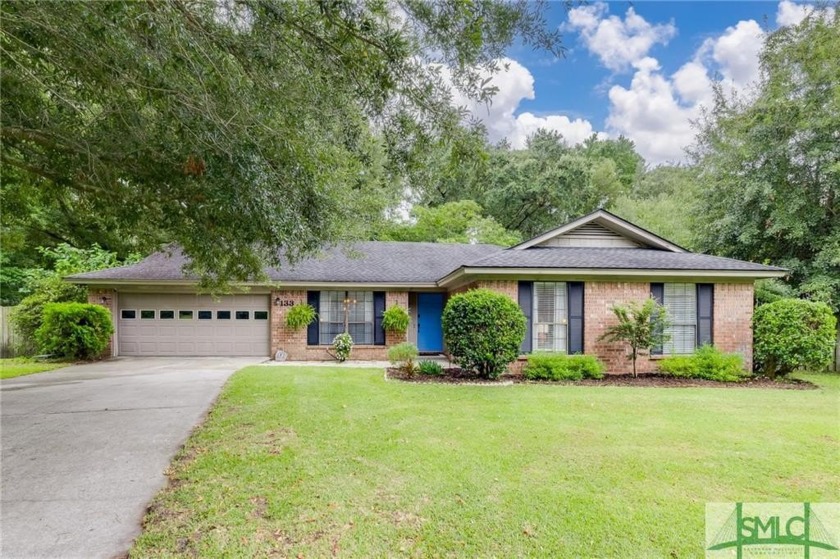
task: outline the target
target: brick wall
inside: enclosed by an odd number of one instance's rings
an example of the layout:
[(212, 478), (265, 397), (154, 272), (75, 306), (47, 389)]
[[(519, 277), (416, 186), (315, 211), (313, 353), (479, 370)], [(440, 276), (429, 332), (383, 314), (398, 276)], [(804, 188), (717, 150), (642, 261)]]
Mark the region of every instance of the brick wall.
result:
[[(632, 371), (632, 363), (627, 357), (628, 352), (626, 344), (597, 341), (608, 327), (618, 323), (611, 309), (613, 305), (644, 300), (650, 296), (650, 284), (646, 282), (593, 282), (587, 281), (584, 285), (584, 353), (596, 356), (604, 362), (607, 372), (616, 373)], [(655, 361), (646, 356), (638, 358), (637, 367), (638, 372), (650, 372), (656, 370)]]
[[(275, 354), (278, 349), (283, 349), (288, 355), (289, 360), (313, 361), (334, 359), (328, 352), (329, 346), (307, 346), (307, 328), (296, 331), (291, 331), (285, 327), (285, 314), (290, 307), (279, 307), (271, 305), (271, 356)], [(388, 347), (406, 341), (406, 335), (398, 335), (386, 332), (386, 346), (364, 345), (354, 345), (351, 354), (351, 360), (386, 360)], [(272, 292), (271, 299), (272, 303), (276, 298), (292, 301), (296, 304), (307, 302), (307, 295), (305, 290), (278, 290)], [(386, 309), (397, 304), (408, 308), (408, 291), (388, 291), (386, 295)]]
[[(108, 310), (111, 316), (112, 324), (116, 330), (116, 292), (112, 289), (95, 289), (91, 288), (88, 292), (88, 303), (103, 306)], [(111, 336), (108, 344), (101, 357), (111, 357), (114, 353), (114, 345), (116, 342), (116, 333)]]
[(752, 370), (752, 345), (753, 339), (751, 321), (753, 310), (753, 293), (754, 287), (752, 283), (740, 283), (736, 284), (715, 284), (714, 291), (713, 326), (713, 335), (714, 345), (725, 352), (737, 352), (744, 356), (746, 370)]

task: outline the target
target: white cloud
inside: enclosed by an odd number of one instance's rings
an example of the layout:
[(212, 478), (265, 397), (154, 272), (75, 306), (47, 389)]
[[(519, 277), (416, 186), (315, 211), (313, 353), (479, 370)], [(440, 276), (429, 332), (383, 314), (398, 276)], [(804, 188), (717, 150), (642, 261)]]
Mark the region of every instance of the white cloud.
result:
[(491, 85), (497, 86), (498, 91), (489, 105), (475, 103), (456, 93), (455, 97), (457, 104), (467, 107), (474, 116), (482, 120), (487, 128), (490, 140), (495, 143), (505, 138), (514, 149), (525, 148), (527, 137), (541, 128), (559, 132), (570, 146), (581, 142), (594, 133), (593, 125), (585, 119), (571, 119), (564, 115), (559, 114), (540, 116), (527, 112), (517, 115), (516, 111), (523, 100), (535, 98), (534, 79), (530, 71), (517, 61), (505, 58), (501, 62), (503, 69), (492, 77)]
[(633, 76), (629, 85), (614, 85), (608, 90), (609, 112), (606, 122), (607, 133), (612, 136), (623, 135), (633, 140), (641, 154), (651, 163), (684, 160), (684, 148), (691, 144), (695, 133), (690, 122), (700, 117), (701, 106), (710, 104), (713, 98), (713, 79), (718, 79), (726, 91), (741, 90), (759, 77), (759, 55), (765, 35), (758, 23), (753, 20), (741, 21), (725, 30), (721, 35), (705, 40), (689, 61), (669, 75), (663, 71), (657, 59), (646, 55), (654, 44), (667, 42), (677, 31), (673, 24), (651, 24), (629, 8), (624, 19), (608, 15), (608, 5), (600, 4), (570, 10), (569, 21), (563, 28), (578, 30), (586, 47), (600, 58), (604, 67), (614, 71), (628, 67), (633, 69)]
[(815, 13), (820, 17), (828, 21), (834, 18), (834, 11), (831, 5), (820, 6), (801, 4), (788, 0), (782, 0), (779, 4), (776, 17), (776, 22), (780, 27), (784, 26), (797, 25), (811, 13)]
[(776, 17), (776, 21), (779, 26), (795, 25), (801, 22), (807, 15), (812, 8), (786, 0), (782, 0), (779, 4)]
[(676, 35), (677, 30), (673, 23), (652, 25), (636, 13), (632, 7), (628, 9), (623, 20), (619, 17), (614, 15), (606, 17), (608, 6), (601, 2), (591, 5), (570, 9), (568, 23), (562, 27), (567, 30), (578, 31), (588, 50), (599, 57), (604, 66), (613, 71), (628, 70), (632, 64), (644, 58), (655, 44), (665, 44)]

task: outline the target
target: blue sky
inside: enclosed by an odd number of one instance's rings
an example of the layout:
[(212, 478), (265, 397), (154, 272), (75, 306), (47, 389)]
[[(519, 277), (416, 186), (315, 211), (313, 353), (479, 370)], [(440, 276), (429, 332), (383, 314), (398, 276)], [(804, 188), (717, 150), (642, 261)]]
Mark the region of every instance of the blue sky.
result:
[(567, 11), (561, 2), (549, 6), (549, 24), (562, 30), (567, 53), (565, 58), (555, 59), (546, 53), (520, 46), (509, 49), (506, 69), (492, 80), (500, 90), (490, 107), (470, 107), (487, 125), (491, 141), (507, 138), (515, 147), (523, 147), (526, 136), (541, 126), (562, 132), (569, 143), (577, 143), (592, 133), (615, 137), (620, 134), (633, 138), (641, 154), (652, 164), (683, 161), (685, 146), (691, 143), (694, 133), (690, 123), (710, 101), (712, 79), (720, 80), (726, 90), (744, 92), (758, 76), (758, 55), (767, 32), (800, 21), (813, 4), (785, 0), (773, 2), (593, 2)]

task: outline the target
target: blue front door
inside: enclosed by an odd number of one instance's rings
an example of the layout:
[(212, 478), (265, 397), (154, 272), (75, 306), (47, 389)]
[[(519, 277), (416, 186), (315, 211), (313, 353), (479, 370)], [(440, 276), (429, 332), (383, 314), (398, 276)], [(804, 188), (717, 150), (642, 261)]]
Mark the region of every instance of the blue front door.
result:
[(443, 337), (441, 319), (444, 303), (444, 294), (440, 293), (418, 293), (417, 330), (417, 347), (420, 352), (443, 352)]

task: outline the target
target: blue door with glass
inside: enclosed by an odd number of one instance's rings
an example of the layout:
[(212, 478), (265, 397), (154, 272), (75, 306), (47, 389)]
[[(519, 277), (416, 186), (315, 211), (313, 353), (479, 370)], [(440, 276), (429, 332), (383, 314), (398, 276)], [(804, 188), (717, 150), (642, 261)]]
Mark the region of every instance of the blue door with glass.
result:
[(443, 337), (441, 320), (444, 303), (444, 293), (418, 293), (417, 330), (417, 347), (420, 352), (443, 352)]

